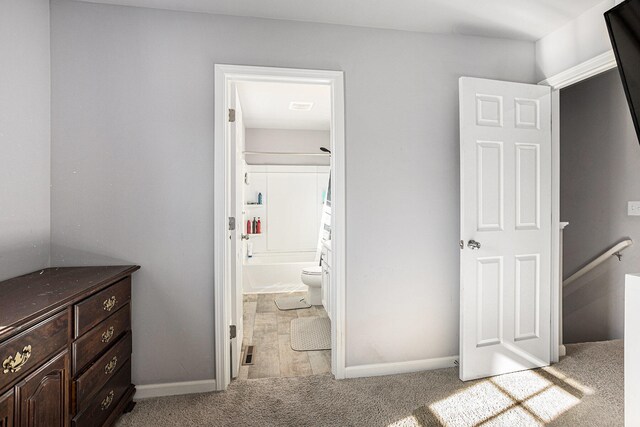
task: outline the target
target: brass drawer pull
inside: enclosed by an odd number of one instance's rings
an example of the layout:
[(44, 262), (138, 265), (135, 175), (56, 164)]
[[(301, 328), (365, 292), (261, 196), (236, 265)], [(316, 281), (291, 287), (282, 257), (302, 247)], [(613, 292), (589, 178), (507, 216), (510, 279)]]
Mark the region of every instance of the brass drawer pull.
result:
[(107, 365), (105, 365), (104, 371), (106, 375), (113, 373), (116, 368), (118, 360), (117, 356), (114, 356), (111, 360)]
[(115, 296), (111, 296), (110, 298), (106, 299), (103, 303), (103, 310), (110, 312), (115, 306), (117, 302), (117, 300)]
[(101, 410), (106, 410), (111, 404), (113, 400), (114, 396), (114, 392), (115, 391), (111, 390), (106, 397), (102, 400), (101, 405)]
[(114, 328), (115, 327), (111, 326), (104, 332), (103, 331), (101, 338), (101, 342), (106, 343), (107, 343), (110, 341), (114, 334)]
[(16, 357), (10, 356), (5, 359), (2, 364), (3, 370), (3, 374), (12, 373), (18, 372), (27, 362), (31, 355), (32, 349), (31, 345), (28, 345), (23, 348), (22, 352), (17, 352), (15, 356)]

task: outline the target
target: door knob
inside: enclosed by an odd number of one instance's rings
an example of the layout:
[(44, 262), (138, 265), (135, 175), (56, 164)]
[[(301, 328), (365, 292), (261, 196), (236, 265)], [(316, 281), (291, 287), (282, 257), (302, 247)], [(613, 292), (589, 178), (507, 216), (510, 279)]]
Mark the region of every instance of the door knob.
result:
[(241, 240), (249, 240), (249, 236), (244, 234), (241, 234)]
[(480, 249), (481, 245), (480, 242), (478, 242), (474, 240), (469, 240), (469, 241), (467, 245), (471, 250)]

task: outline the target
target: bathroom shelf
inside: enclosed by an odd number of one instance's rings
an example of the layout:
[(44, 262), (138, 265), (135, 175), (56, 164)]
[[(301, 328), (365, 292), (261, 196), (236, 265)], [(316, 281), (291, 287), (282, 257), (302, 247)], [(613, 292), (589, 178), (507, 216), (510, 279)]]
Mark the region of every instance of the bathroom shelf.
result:
[(244, 206), (248, 208), (265, 207), (265, 204), (244, 204)]

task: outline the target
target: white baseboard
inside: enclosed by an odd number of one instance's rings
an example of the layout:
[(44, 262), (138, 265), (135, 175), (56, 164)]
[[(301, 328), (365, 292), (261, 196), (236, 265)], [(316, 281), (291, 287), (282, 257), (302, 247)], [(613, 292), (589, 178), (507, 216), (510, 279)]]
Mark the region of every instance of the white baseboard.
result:
[(346, 378), (355, 378), (377, 376), (399, 374), (454, 367), (458, 356), (451, 356), (447, 357), (427, 359), (421, 360), (375, 364), (354, 366), (345, 367), (345, 374)]
[(254, 286), (243, 289), (243, 294), (274, 293), (302, 292), (308, 291), (308, 287), (303, 284), (273, 284), (275, 285)]
[(566, 356), (566, 349), (565, 345), (560, 345), (559, 348), (559, 356), (561, 357)]
[(136, 386), (136, 392), (134, 396), (134, 400), (138, 400), (156, 397), (200, 393), (216, 391), (216, 379), (206, 380), (168, 383), (143, 385)]

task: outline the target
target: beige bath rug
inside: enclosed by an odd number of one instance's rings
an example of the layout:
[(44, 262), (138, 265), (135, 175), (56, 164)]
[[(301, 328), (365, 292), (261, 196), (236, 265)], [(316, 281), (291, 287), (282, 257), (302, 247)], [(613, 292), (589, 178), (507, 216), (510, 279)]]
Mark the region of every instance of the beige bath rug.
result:
[(297, 295), (299, 296), (283, 296), (275, 298), (275, 303), (278, 309), (282, 311), (292, 310), (299, 309), (306, 309), (312, 307), (307, 302), (303, 296)]
[(330, 319), (327, 317), (306, 317), (291, 320), (291, 346), (294, 351), (302, 351), (327, 350), (331, 349), (331, 330)]

